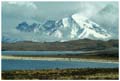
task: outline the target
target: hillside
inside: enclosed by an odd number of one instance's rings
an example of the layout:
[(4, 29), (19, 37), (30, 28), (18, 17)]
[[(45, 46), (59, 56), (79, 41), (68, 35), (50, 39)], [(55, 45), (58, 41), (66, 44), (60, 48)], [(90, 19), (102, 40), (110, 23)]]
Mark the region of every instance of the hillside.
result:
[(2, 43), (2, 49), (3, 51), (8, 50), (13, 51), (11, 50), (28, 51), (44, 51), (46, 50), (51, 51), (55, 51), (60, 50), (58, 51), (62, 50), (62, 51), (66, 50), (70, 51), (68, 50), (74, 51), (79, 50), (86, 51), (84, 50), (88, 51), (97, 50), (102, 50), (110, 48), (118, 48), (118, 40), (113, 40), (105, 41), (95, 40), (84, 39), (80, 40), (76, 40), (65, 42), (43, 42), (45, 43), (37, 42), (25, 41), (21, 42), (9, 43)]

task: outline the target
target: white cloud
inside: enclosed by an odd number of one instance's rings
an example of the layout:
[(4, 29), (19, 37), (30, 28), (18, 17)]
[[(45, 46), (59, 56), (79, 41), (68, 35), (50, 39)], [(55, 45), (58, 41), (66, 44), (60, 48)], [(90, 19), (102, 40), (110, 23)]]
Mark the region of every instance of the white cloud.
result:
[(3, 15), (7, 16), (5, 17), (19, 18), (31, 18), (35, 16), (37, 11), (37, 6), (32, 2), (3, 2), (2, 5), (2, 11)]
[(30, 7), (36, 9), (37, 9), (37, 6), (32, 2), (15, 2), (11, 1), (7, 3), (13, 5), (24, 6), (30, 8)]

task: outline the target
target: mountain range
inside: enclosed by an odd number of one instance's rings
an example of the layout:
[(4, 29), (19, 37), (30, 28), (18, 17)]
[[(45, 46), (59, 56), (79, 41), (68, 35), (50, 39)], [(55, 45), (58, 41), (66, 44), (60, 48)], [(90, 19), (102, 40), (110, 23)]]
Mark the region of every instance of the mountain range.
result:
[[(73, 14), (73, 15), (63, 18), (59, 20), (46, 20), (46, 21), (41, 23), (37, 23), (33, 22), (34, 23), (29, 24), (25, 21), (20, 23), (17, 25), (15, 30), (22, 33), (34, 34), (34, 39), (29, 39), (29, 41), (37, 42), (41, 42), (41, 40), (45, 42), (53, 42), (57, 41), (61, 42), (73, 40), (84, 39), (101, 40), (109, 40), (111, 38), (111, 34), (106, 30), (98, 24), (92, 21), (86, 17), (82, 16), (79, 14)], [(15, 39), (14, 37), (4, 36), (3, 34), (2, 41), (3, 42), (9, 42), (24, 41), (26, 40), (24, 34), (22, 39)]]

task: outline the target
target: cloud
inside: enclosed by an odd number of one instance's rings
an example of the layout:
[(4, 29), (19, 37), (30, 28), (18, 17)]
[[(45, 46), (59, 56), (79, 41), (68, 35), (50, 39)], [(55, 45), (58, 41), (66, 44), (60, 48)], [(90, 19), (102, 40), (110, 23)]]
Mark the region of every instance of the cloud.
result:
[(35, 13), (37, 10), (37, 6), (32, 2), (3, 2), (2, 5), (2, 11), (3, 17), (6, 16), (6, 17), (17, 18), (29, 18), (33, 17)]
[(37, 9), (37, 6), (32, 2), (14, 2), (10, 1), (9, 3), (8, 1), (8, 4), (15, 5), (22, 6), (30, 8)]

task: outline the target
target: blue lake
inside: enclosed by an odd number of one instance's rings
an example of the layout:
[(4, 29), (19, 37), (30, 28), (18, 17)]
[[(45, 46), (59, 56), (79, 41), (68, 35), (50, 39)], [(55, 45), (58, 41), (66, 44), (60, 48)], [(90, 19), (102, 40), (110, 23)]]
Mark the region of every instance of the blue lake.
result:
[(29, 70), (44, 69), (53, 69), (57, 68), (61, 69), (66, 68), (117, 68), (118, 66), (118, 64), (112, 63), (104, 63), (90, 62), (84, 62), (70, 61), (47, 61), (33, 60), (11, 60), (3, 59), (2, 62), (2, 70)]
[(87, 51), (2, 51), (2, 54), (5, 55), (50, 55), (63, 54), (74, 54), (87, 53)]
[[(53, 69), (57, 68), (61, 69), (66, 68), (118, 68), (119, 65), (116, 63), (105, 63), (91, 62), (71, 61), (49, 61), (45, 60), (47, 61), (43, 60), (45, 61), (39, 60), (14, 60), (2, 59), (2, 70), (29, 70), (44, 69)], [(2, 51), (2, 54), (5, 55), (47, 55), (62, 54), (74, 54), (87, 53), (83, 51)]]

